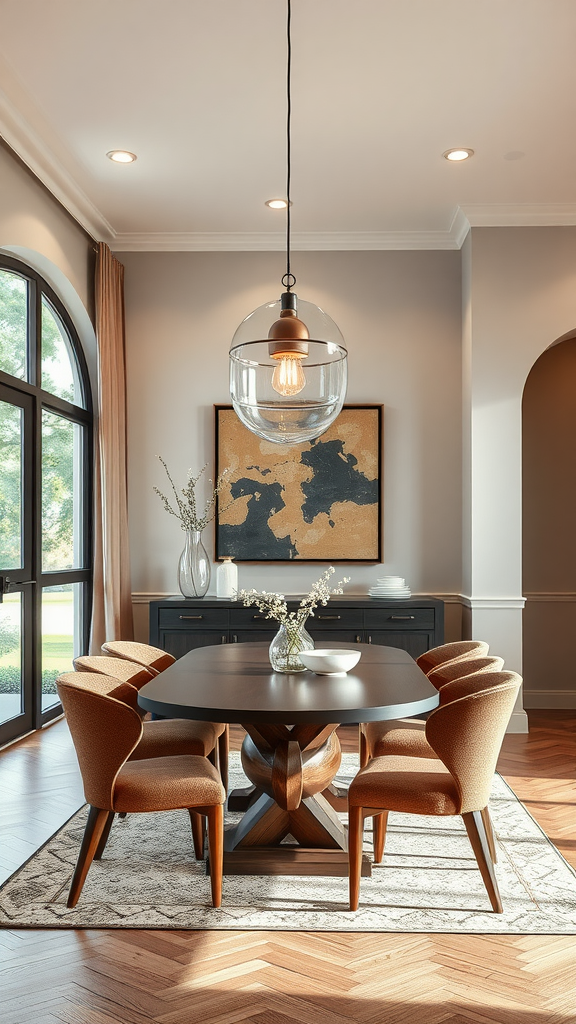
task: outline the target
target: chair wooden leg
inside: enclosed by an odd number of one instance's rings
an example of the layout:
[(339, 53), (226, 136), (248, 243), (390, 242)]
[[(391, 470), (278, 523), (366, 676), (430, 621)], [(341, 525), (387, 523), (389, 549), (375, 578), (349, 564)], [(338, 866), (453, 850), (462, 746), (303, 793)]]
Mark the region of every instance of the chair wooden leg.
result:
[(488, 840), (481, 811), (464, 813), (462, 817), (493, 909), (497, 913), (502, 913), (503, 909)]
[(215, 908), (220, 907), (222, 898), (223, 858), (224, 834), (223, 830), (224, 816), (224, 806), (220, 804), (206, 809), (208, 821), (208, 833), (212, 903)]
[(349, 895), (350, 911), (358, 910), (362, 857), (363, 827), (363, 807), (349, 807), (348, 847), (349, 859)]
[(229, 725), (227, 724), (225, 729), (218, 739), (218, 747), (220, 771), (223, 786), (227, 793), (228, 789), (228, 774), (229, 752)]
[(204, 816), (193, 809), (189, 808), (195, 857), (198, 860), (202, 860), (204, 856), (205, 820)]
[(108, 819), (104, 827), (98, 846), (94, 855), (94, 859), (100, 860), (104, 852), (108, 839), (115, 815), (113, 811), (109, 811)]
[(488, 807), (488, 806), (482, 809), (481, 813), (488, 841), (492, 861), (495, 865), (497, 862), (497, 851), (493, 827)]
[(379, 814), (375, 814), (373, 818), (373, 836), (374, 858), (374, 863), (381, 863), (383, 855), (388, 817), (388, 811)]
[(360, 768), (364, 768), (368, 762), (369, 758), (369, 754), (368, 743), (361, 723), (359, 726), (359, 752)]
[(110, 811), (91, 806), (75, 871), (72, 880), (67, 903), (68, 908), (75, 907), (83, 887), (88, 871), (100, 842), (101, 836), (108, 822)]
[(219, 748), (217, 742), (215, 746), (207, 756), (208, 761), (219, 771), (220, 770), (219, 759)]

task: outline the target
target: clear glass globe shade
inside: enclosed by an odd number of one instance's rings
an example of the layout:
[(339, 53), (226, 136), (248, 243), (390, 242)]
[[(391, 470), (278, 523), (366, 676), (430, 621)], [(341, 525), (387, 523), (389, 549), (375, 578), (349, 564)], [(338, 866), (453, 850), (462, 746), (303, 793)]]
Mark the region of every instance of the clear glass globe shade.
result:
[(317, 438), (328, 429), (341, 411), (346, 396), (347, 378), (347, 350), (339, 328), (320, 307), (299, 298), (296, 313), (309, 330), (308, 354), (299, 361), (306, 383), (295, 395), (280, 395), (272, 383), (278, 383), (278, 360), (270, 356), (268, 335), (271, 325), (280, 318), (281, 302), (277, 300), (259, 307), (246, 317), (235, 332), (230, 349), (230, 391), (233, 406), (239, 418), (250, 431), (268, 441), (288, 445), (294, 445)]

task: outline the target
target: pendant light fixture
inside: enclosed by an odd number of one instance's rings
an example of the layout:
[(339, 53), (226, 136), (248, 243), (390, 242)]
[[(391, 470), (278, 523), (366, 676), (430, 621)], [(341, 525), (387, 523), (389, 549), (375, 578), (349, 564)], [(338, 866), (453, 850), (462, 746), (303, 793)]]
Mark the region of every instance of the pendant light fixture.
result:
[(294, 290), (296, 279), (291, 270), (291, 18), (291, 0), (287, 0), (287, 163), (286, 208), (286, 272), (280, 280), (285, 290), (278, 300), (262, 305), (248, 315), (235, 332), (230, 349), (230, 390), (233, 407), (243, 424), (251, 431), (265, 440), (286, 445), (293, 445), (317, 438), (333, 423), (342, 408), (346, 393), (347, 377), (347, 350), (342, 336), (336, 324), (320, 307), (298, 298)]

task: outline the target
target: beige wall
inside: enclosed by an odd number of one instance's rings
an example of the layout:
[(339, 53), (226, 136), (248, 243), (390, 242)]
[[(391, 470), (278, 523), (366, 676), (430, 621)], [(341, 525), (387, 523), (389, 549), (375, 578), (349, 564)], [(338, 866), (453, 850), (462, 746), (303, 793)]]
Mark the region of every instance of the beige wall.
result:
[[(461, 576), (461, 460), (460, 256), (458, 252), (325, 252), (294, 255), (300, 297), (317, 302), (336, 320), (348, 343), (350, 371), (349, 402), (384, 403), (384, 572), (405, 576), (415, 592), (459, 593)], [(213, 463), (213, 404), (228, 402), (228, 347), (236, 325), (258, 305), (277, 296), (284, 263), (282, 253), (120, 253), (126, 269), (129, 429), (129, 486), (133, 592), (176, 593), (176, 569), (183, 538), (177, 522), (166, 515), (152, 487), (164, 483), (156, 455), (164, 456), (178, 479), (184, 481), (188, 469)], [(318, 573), (316, 567), (294, 565), (240, 566), (240, 585), (296, 591), (306, 588)], [(353, 578), (348, 590), (363, 592), (383, 568), (354, 565), (344, 571)]]
[(570, 339), (550, 348), (536, 362), (527, 379), (523, 400), (523, 584), (527, 602), (524, 615), (524, 685), (526, 706), (576, 706), (576, 671), (574, 667), (573, 641), (576, 625), (576, 339)]
[(92, 303), (93, 256), (88, 235), (15, 156), (9, 148), (0, 139), (0, 248), (15, 248), (35, 251), (54, 264), (69, 281), (86, 309), (91, 313)]
[[(521, 228), (473, 228), (465, 256), (468, 264), (464, 278), (465, 337), (467, 373), (463, 379), (463, 405), (469, 408), (470, 429), (464, 459), (464, 480), (469, 493), (464, 500), (470, 537), (464, 556), (464, 575), (470, 582), (470, 627), (473, 636), (485, 638), (512, 669), (522, 670), (523, 619), (522, 572), (522, 395), (526, 379), (535, 361), (555, 341), (576, 326), (576, 227)], [(549, 682), (550, 706), (554, 706), (553, 681)]]
[(64, 303), (73, 320), (85, 353), (94, 395), (97, 387), (97, 356), (93, 322), (94, 243), (87, 234), (47, 190), (0, 139), (0, 250), (21, 260), (41, 274)]

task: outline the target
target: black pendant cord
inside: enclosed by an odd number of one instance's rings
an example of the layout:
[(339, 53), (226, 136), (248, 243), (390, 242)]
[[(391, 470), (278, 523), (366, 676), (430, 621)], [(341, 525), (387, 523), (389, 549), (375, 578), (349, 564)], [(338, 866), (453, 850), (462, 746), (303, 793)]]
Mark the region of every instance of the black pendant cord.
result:
[(287, 135), (287, 167), (286, 190), (287, 207), (286, 224), (286, 272), (282, 279), (282, 283), (289, 292), (296, 283), (296, 278), (291, 272), (291, 201), (290, 197), (291, 185), (291, 111), (292, 107), (291, 98), (291, 73), (292, 55), (291, 32), (291, 0), (287, 0), (287, 125), (286, 129)]

